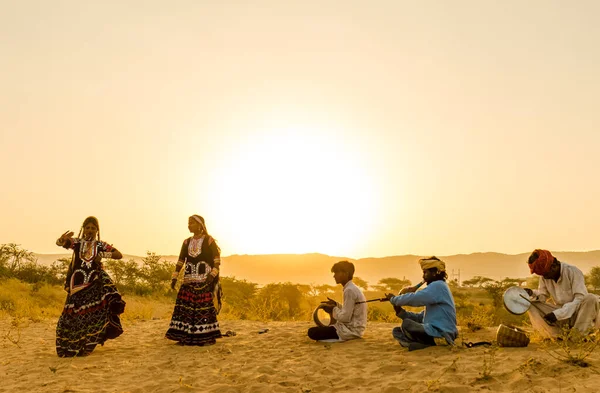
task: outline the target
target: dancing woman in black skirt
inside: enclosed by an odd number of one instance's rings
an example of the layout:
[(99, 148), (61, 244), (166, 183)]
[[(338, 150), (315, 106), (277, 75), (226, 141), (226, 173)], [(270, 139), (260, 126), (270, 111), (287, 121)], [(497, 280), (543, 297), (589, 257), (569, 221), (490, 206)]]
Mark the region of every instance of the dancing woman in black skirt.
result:
[(59, 319), (56, 330), (56, 349), (59, 357), (85, 356), (90, 354), (98, 344), (103, 345), (107, 339), (113, 339), (121, 335), (123, 331), (119, 316), (124, 310), (125, 304), (110, 277), (103, 269), (102, 258), (121, 259), (123, 254), (111, 245), (100, 240), (99, 224), (97, 218), (89, 216), (84, 221), (77, 238), (73, 238), (74, 232), (66, 231), (55, 243), (60, 246), (73, 251), (73, 257), (66, 276), (65, 289), (68, 294), (62, 314)]
[(179, 290), (169, 329), (166, 334), (166, 338), (177, 342), (182, 345), (213, 345), (221, 335), (217, 317), (218, 311), (214, 303), (216, 297), (220, 309), (221, 297), (219, 281), (220, 249), (215, 241), (207, 232), (204, 220), (200, 215), (192, 215), (188, 221), (188, 229), (194, 235), (184, 240), (176, 267), (172, 279), (171, 288), (175, 289), (180, 270), (184, 268), (183, 284)]

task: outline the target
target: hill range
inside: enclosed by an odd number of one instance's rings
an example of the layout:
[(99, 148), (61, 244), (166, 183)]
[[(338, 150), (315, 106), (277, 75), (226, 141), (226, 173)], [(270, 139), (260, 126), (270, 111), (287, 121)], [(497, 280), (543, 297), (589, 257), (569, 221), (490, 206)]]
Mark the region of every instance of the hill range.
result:
[[(421, 280), (422, 273), (417, 261), (421, 256), (409, 255), (356, 259), (314, 253), (306, 254), (230, 255), (222, 258), (221, 275), (242, 279), (262, 285), (270, 283), (287, 282), (306, 284), (326, 284), (335, 285), (330, 268), (336, 261), (345, 260), (353, 262), (356, 267), (355, 275), (373, 285), (383, 278), (389, 277), (406, 278), (415, 283)], [(517, 278), (530, 276), (527, 264), (528, 253), (512, 255), (499, 253), (489, 252), (485, 253), (462, 254), (439, 257), (446, 262), (449, 279), (469, 280), (475, 276), (483, 276), (498, 280), (508, 277)], [(593, 266), (600, 266), (600, 250), (583, 252), (551, 252), (561, 261), (578, 266), (586, 275)], [(70, 254), (34, 254), (42, 265), (48, 265), (59, 258), (66, 257), (70, 258)], [(133, 259), (141, 262), (142, 256), (124, 255), (125, 260)], [(161, 258), (174, 263), (178, 257), (170, 255)]]

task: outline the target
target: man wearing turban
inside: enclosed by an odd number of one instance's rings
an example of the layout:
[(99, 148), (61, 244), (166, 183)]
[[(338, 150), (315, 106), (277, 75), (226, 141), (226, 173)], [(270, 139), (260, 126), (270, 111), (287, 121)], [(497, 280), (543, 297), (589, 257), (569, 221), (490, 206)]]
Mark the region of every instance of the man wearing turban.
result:
[[(595, 327), (599, 308), (599, 297), (588, 293), (583, 273), (577, 267), (557, 260), (548, 250), (535, 249), (528, 259), (528, 265), (531, 273), (541, 276), (537, 290), (525, 289), (529, 294), (534, 306), (529, 309), (528, 313), (533, 327), (548, 337), (559, 337), (563, 328), (576, 328), (580, 333), (585, 334), (589, 333), (591, 329)], [(548, 303), (549, 296), (553, 299), (555, 304)]]
[[(442, 343), (453, 345), (458, 333), (456, 322), (456, 309), (452, 294), (446, 281), (447, 277), (445, 262), (434, 256), (427, 258), (420, 259), (419, 263), (423, 272), (423, 281), (428, 284), (425, 289), (417, 291), (418, 286), (403, 289), (398, 297), (391, 294), (386, 295), (394, 307), (397, 316), (402, 319), (402, 325), (393, 329), (393, 336), (403, 347), (407, 347), (411, 350), (420, 349)], [(404, 310), (401, 306), (425, 307), (425, 310), (419, 313), (415, 313)]]

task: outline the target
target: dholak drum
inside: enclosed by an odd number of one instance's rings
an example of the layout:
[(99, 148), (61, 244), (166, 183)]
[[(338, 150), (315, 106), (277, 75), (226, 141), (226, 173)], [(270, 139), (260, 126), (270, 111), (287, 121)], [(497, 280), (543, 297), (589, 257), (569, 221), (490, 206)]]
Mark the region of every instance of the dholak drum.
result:
[(323, 308), (324, 304), (321, 304), (314, 310), (313, 315), (313, 319), (317, 326), (321, 327), (325, 327), (335, 325), (336, 321), (330, 313), (326, 312)]
[(517, 315), (523, 314), (528, 311), (531, 305), (529, 296), (525, 289), (515, 286), (514, 286), (507, 289), (504, 293), (503, 298), (503, 302), (506, 309), (511, 313)]
[(525, 331), (521, 329), (508, 325), (500, 324), (498, 328), (497, 333), (496, 339), (499, 346), (506, 347), (525, 347), (529, 345), (530, 340)]

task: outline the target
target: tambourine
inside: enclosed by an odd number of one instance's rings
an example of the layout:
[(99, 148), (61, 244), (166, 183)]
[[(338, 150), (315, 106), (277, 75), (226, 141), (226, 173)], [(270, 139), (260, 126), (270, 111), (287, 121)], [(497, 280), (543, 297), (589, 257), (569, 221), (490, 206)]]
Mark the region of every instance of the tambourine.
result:
[(528, 311), (531, 305), (531, 301), (529, 295), (525, 289), (517, 286), (509, 287), (504, 293), (503, 298), (504, 307), (511, 313), (517, 315), (521, 315)]
[(320, 327), (325, 327), (334, 325), (336, 322), (335, 318), (329, 313), (322, 308), (327, 304), (321, 304), (314, 310), (313, 315), (313, 319), (316, 325)]

